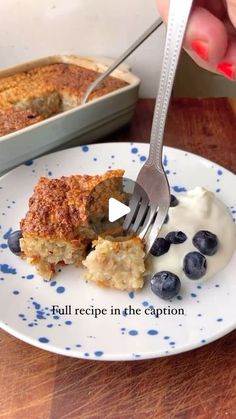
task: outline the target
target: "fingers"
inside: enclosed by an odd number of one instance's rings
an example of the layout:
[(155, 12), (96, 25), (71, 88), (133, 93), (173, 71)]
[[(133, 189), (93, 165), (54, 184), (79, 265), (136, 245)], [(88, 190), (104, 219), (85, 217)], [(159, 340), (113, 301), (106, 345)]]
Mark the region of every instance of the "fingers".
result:
[(169, 0), (156, 0), (157, 5), (158, 9), (159, 12), (162, 19), (166, 22), (168, 18), (169, 2)]
[(205, 0), (200, 4), (199, 2), (199, 4), (195, 2), (194, 4), (199, 6), (204, 7), (217, 17), (222, 20), (226, 17), (227, 13), (227, 9), (224, 0)]
[(218, 72), (231, 80), (236, 80), (236, 63), (235, 59), (236, 55), (236, 37), (232, 37), (229, 41), (227, 50), (225, 55), (217, 66), (217, 70)]
[[(224, 21), (226, 11), (223, 2), (218, 2), (218, 7), (216, 8), (215, 0), (197, 0), (197, 6), (194, 7), (189, 20), (184, 43), (184, 47), (189, 54), (198, 65), (208, 70), (222, 74), (231, 79), (236, 79), (236, 74), (235, 68), (236, 64), (236, 38), (229, 35), (228, 28)], [(157, 0), (158, 9), (164, 21), (167, 21), (168, 17), (169, 0)], [(228, 0), (228, 11), (231, 6), (231, 15), (235, 13), (236, 7), (236, 0)], [(200, 7), (206, 4), (208, 8)]]
[[(225, 18), (226, 12), (226, 8), (225, 1), (227, 0), (195, 0), (194, 2), (194, 6), (204, 7), (217, 17), (221, 19)], [(161, 16), (164, 21), (167, 21), (170, 0), (156, 0), (157, 5), (159, 12)], [(235, 0), (231, 0), (231, 2), (235, 3)]]
[(193, 59), (200, 67), (213, 72), (218, 73), (226, 77), (231, 80), (236, 80), (236, 67), (235, 63), (236, 51), (236, 38), (234, 39), (232, 38), (229, 42), (225, 55), (222, 58), (216, 65), (217, 66), (212, 66), (211, 64), (206, 61), (202, 60), (202, 59), (195, 56), (197, 55), (191, 52), (192, 51), (187, 51), (188, 53)]
[(222, 59), (226, 53), (228, 41), (227, 31), (222, 21), (205, 9), (201, 7), (196, 7), (191, 14), (185, 38), (184, 46), (186, 50), (190, 51), (193, 58), (199, 60), (199, 58), (207, 62), (210, 67), (215, 67)]
[(210, 71), (217, 72), (232, 80), (236, 80), (236, 37), (229, 34), (231, 33), (235, 33), (236, 31), (232, 30), (232, 25), (228, 25), (219, 19), (209, 11), (201, 7), (195, 7), (190, 18), (186, 34), (184, 46), (187, 51), (196, 63), (200, 66)]

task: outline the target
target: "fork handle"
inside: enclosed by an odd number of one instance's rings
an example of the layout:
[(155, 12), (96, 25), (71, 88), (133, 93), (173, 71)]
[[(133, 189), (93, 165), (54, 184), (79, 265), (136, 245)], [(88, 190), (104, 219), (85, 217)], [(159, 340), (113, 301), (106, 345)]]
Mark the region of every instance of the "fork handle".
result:
[(188, 20), (192, 6), (194, 0), (170, 0), (169, 12), (167, 30), (164, 54), (157, 97), (156, 100), (152, 125), (150, 143), (149, 156), (146, 165), (155, 166), (159, 171), (164, 172), (162, 161), (162, 151), (165, 125), (168, 111), (171, 94), (174, 80), (182, 46)]

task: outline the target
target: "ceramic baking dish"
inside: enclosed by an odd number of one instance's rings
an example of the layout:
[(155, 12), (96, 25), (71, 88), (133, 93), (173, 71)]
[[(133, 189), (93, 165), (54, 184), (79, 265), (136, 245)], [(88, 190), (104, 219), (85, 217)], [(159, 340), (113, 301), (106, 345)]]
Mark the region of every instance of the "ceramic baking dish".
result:
[[(0, 174), (21, 163), (52, 150), (64, 147), (92, 142), (110, 133), (116, 129), (128, 123), (132, 117), (138, 96), (138, 92), (140, 83), (140, 79), (131, 72), (128, 66), (123, 64), (113, 72), (113, 76), (128, 82), (128, 85), (117, 90), (95, 99), (92, 101), (48, 118), (35, 124), (6, 135), (0, 137)], [(76, 64), (100, 72), (104, 72), (112, 60), (102, 57), (81, 57), (73, 55), (57, 55), (29, 62), (6, 69), (0, 70), (0, 78), (2, 78), (28, 70), (36, 67), (53, 63), (63, 63)]]

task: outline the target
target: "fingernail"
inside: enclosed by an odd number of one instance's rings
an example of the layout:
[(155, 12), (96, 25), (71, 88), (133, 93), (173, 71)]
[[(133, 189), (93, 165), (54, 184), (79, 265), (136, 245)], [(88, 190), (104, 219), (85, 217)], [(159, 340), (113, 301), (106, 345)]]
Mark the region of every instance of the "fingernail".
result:
[(217, 68), (218, 72), (222, 74), (226, 77), (231, 80), (234, 80), (235, 78), (235, 65), (233, 63), (227, 62), (220, 62), (217, 66)]
[(193, 42), (192, 40), (191, 46), (193, 50), (199, 57), (205, 61), (208, 61), (208, 43), (204, 41), (200, 40), (194, 40)]

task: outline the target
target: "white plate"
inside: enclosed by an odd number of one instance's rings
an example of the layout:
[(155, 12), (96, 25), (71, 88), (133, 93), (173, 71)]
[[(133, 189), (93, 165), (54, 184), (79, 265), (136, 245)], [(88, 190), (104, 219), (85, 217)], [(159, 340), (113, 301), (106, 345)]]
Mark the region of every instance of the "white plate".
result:
[[(151, 358), (174, 354), (198, 347), (216, 339), (233, 330), (236, 325), (236, 283), (235, 279), (236, 265), (236, 254), (225, 269), (205, 284), (198, 285), (196, 281), (189, 283), (182, 299), (175, 298), (172, 302), (163, 301), (154, 295), (147, 284), (142, 291), (135, 293), (128, 293), (99, 288), (83, 279), (82, 270), (74, 267), (65, 267), (51, 283), (44, 282), (27, 263), (13, 255), (6, 246), (9, 229), (18, 229), (19, 221), (26, 211), (28, 200), (40, 175), (56, 177), (78, 173), (99, 174), (109, 169), (122, 168), (126, 169), (126, 176), (134, 179), (147, 155), (148, 144), (120, 143), (110, 143), (80, 147), (51, 154), (19, 167), (2, 178), (0, 182), (0, 200), (1, 204), (0, 217), (1, 234), (0, 247), (0, 318), (2, 328), (17, 337), (35, 346), (54, 352), (74, 357), (105, 360), (127, 360)], [(200, 185), (216, 193), (235, 215), (236, 209), (236, 180), (234, 175), (218, 165), (195, 155), (171, 148), (165, 148), (164, 162), (173, 191), (177, 192)], [(95, 318), (91, 315), (72, 314), (53, 316), (51, 310), (56, 303), (61, 307), (70, 305), (73, 313), (76, 308), (106, 308), (108, 313)], [(162, 315), (158, 318), (144, 314), (145, 308), (151, 305), (164, 309), (183, 308), (186, 315)], [(124, 316), (121, 311), (130, 305), (135, 309), (140, 309), (141, 314)], [(117, 309), (122, 313), (110, 315), (112, 306)]]

